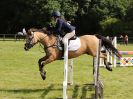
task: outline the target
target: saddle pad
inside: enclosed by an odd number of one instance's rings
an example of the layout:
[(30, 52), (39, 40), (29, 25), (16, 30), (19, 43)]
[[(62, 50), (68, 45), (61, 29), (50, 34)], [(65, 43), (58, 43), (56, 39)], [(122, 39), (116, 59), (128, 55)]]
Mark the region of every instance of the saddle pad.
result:
[(68, 50), (70, 51), (74, 51), (79, 49), (81, 45), (80, 39), (77, 37), (76, 40), (71, 40), (69, 41)]

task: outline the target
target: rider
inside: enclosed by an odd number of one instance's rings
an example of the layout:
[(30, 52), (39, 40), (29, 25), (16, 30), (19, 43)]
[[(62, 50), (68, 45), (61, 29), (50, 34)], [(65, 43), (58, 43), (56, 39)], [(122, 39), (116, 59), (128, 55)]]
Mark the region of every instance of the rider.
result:
[(59, 11), (54, 11), (52, 14), (52, 16), (54, 19), (56, 23), (55, 30), (56, 33), (62, 37), (63, 37), (62, 41), (64, 45), (64, 43), (65, 39), (69, 39), (68, 40), (73, 37), (75, 36), (75, 27), (68, 23), (63, 19), (62, 20), (61, 15)]

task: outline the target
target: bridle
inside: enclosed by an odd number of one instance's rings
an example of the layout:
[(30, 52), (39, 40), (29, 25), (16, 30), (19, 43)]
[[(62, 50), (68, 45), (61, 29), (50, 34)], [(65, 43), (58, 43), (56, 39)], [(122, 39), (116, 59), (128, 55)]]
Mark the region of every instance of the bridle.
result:
[(30, 34), (32, 34), (31, 39), (29, 36), (28, 40), (28, 43), (32, 45), (34, 45), (33, 41), (34, 37), (34, 33), (34, 32)]
[[(43, 36), (39, 41), (41, 49), (42, 47), (45, 51), (46, 50), (51, 47), (55, 48), (59, 47), (58, 46), (57, 42), (58, 44), (58, 38), (56, 39), (54, 43), (48, 46), (45, 45), (45, 47), (42, 46), (40, 42), (41, 42), (47, 37), (49, 36), (47, 35), (45, 36)], [(27, 46), (31, 48), (32, 47), (37, 43), (32, 42), (34, 41), (34, 39), (35, 35), (34, 37), (35, 32), (31, 32), (32, 36), (31, 34), (31, 37), (28, 38), (28, 41)]]
[[(35, 32), (31, 32), (32, 36), (31, 34), (31, 38), (28, 38), (28, 43), (33, 45), (37, 44), (33, 42), (33, 40), (35, 36), (34, 37)], [(41, 41), (49, 35), (47, 35), (42, 38), (39, 40)]]

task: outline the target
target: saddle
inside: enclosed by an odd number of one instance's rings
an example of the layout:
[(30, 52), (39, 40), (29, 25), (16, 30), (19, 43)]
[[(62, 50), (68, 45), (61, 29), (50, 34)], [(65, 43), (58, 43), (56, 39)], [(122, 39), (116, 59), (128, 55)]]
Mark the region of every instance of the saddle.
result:
[[(81, 45), (80, 40), (76, 35), (74, 36), (68, 40), (68, 50), (70, 51), (74, 51), (77, 50)], [(58, 35), (57, 46), (58, 44), (58, 49), (62, 51), (64, 51), (64, 45), (62, 41), (63, 37), (59, 36)]]
[[(78, 49), (81, 45), (80, 40), (77, 36), (76, 38), (76, 34), (75, 36), (69, 39), (68, 42), (68, 50), (70, 51), (74, 51), (78, 50)], [(61, 57), (62, 55), (61, 60), (64, 59), (64, 45), (62, 41), (63, 37), (58, 36), (57, 45), (58, 48), (61, 52), (62, 50), (62, 54)]]
[[(59, 34), (57, 37), (57, 43), (59, 50), (63, 50), (64, 49), (64, 45), (62, 41), (63, 40), (63, 36), (62, 38)], [(68, 46), (70, 44), (70, 40), (76, 40), (77, 36), (76, 38), (76, 35), (75, 35), (69, 39), (68, 42)]]

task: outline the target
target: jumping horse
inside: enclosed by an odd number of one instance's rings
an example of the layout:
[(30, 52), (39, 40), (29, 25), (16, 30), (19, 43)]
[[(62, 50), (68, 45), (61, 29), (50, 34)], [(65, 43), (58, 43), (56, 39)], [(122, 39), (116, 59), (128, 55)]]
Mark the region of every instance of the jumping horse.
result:
[[(26, 51), (33, 47), (33, 46), (39, 42), (40, 43), (44, 46), (44, 50), (46, 54), (44, 57), (40, 58), (38, 62), (40, 74), (43, 80), (45, 80), (46, 76), (46, 72), (43, 67), (47, 64), (48, 64), (56, 60), (59, 60), (64, 52), (59, 49), (58, 46), (58, 37), (53, 34), (48, 35), (47, 31), (46, 31), (42, 29), (30, 28), (25, 32), (26, 38), (26, 42), (24, 46), (24, 48)], [(99, 43), (99, 39), (101, 39), (102, 45), (103, 47), (104, 45), (105, 49), (114, 54), (119, 58), (121, 57), (121, 56), (117, 49), (112, 45), (111, 41), (100, 35), (85, 35), (80, 37), (81, 45), (79, 49), (74, 51), (69, 51), (68, 54), (68, 58), (71, 59), (71, 58), (75, 58), (81, 55), (86, 54), (90, 55), (94, 57), (96, 56), (96, 51)], [(100, 58), (102, 58), (104, 59), (104, 63), (106, 67), (107, 70), (112, 71), (111, 65), (113, 65), (109, 62), (107, 62), (107, 56), (105, 52), (106, 51), (101, 51), (100, 54)]]

